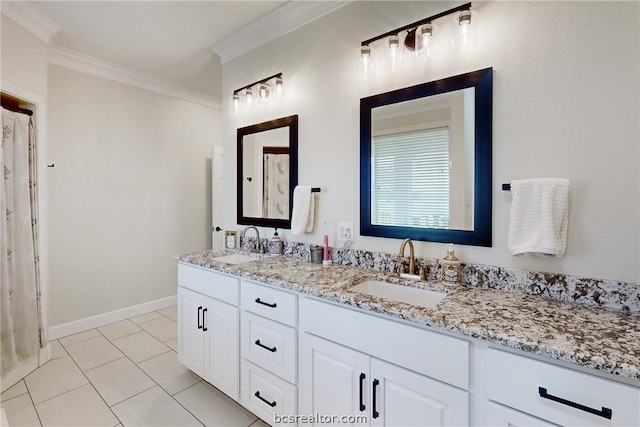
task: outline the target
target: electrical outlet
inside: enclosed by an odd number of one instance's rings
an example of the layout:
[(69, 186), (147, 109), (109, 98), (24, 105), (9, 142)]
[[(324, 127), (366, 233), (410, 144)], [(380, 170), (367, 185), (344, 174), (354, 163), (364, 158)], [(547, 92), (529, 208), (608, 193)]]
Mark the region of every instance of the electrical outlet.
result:
[(345, 242), (353, 240), (353, 223), (339, 222), (337, 225), (337, 242)]

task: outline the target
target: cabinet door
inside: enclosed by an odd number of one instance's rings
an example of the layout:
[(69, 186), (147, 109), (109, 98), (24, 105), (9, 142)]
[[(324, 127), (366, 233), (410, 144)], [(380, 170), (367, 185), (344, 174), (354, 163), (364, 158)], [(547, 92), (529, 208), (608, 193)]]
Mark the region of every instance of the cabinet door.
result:
[(557, 425), (532, 416), (492, 402), (486, 402), (486, 420), (485, 425), (488, 425), (498, 427), (544, 427), (557, 426)]
[(237, 307), (208, 297), (204, 297), (206, 309), (204, 315), (205, 347), (204, 379), (235, 400), (239, 400), (239, 311)]
[(469, 425), (469, 393), (447, 385), (424, 376), (377, 359), (372, 358), (371, 363), (372, 391), (371, 425), (376, 426), (409, 426), (462, 426)]
[[(317, 425), (337, 424), (344, 425), (366, 425), (350, 416), (366, 416), (369, 412), (369, 365), (370, 357), (348, 348), (308, 334), (303, 334), (301, 341), (300, 363), (302, 364), (301, 371), (300, 393), (299, 398), (301, 406), (300, 414), (320, 414), (325, 420), (315, 420)], [(327, 421), (329, 416), (334, 422)]]
[(198, 375), (202, 377), (204, 372), (204, 342), (205, 336), (202, 328), (204, 305), (203, 296), (197, 293), (178, 286), (177, 294), (178, 330), (177, 338), (178, 350), (178, 360), (184, 365)]

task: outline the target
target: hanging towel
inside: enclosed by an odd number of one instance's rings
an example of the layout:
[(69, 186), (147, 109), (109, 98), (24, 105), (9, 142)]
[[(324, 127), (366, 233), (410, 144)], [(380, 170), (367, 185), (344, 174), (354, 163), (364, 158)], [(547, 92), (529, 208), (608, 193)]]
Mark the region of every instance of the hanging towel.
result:
[(569, 180), (557, 178), (515, 180), (511, 184), (511, 190), (513, 197), (510, 214), (510, 223), (508, 241), (508, 246), (513, 255), (528, 253), (554, 257), (561, 257), (565, 253), (567, 238)]
[(312, 192), (312, 187), (300, 185), (294, 188), (293, 197), (293, 205), (291, 225), (291, 232), (298, 235), (313, 231), (314, 213), (315, 208), (314, 195)]

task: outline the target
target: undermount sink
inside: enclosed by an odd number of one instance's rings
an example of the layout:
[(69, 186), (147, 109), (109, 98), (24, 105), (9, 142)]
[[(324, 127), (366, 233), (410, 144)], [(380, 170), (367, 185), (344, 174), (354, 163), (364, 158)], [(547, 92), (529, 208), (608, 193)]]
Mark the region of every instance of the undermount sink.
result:
[(222, 256), (212, 258), (212, 260), (229, 264), (241, 264), (258, 260), (260, 258), (252, 257), (247, 255), (239, 254), (231, 254)]
[(348, 292), (355, 292), (389, 300), (397, 301), (413, 305), (429, 308), (435, 307), (439, 302), (448, 295), (445, 293), (396, 284), (383, 281), (369, 279), (349, 288)]

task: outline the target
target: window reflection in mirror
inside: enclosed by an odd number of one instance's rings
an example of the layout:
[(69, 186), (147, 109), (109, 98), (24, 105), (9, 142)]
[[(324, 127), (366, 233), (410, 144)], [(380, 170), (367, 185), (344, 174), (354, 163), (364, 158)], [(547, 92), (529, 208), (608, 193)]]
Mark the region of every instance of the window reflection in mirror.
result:
[(474, 114), (465, 114), (465, 110), (473, 112), (474, 98), (474, 88), (465, 89), (380, 107), (372, 109), (371, 166), (371, 223), (377, 225), (469, 230), (473, 230), (474, 120)]
[(363, 98), (360, 105), (360, 235), (486, 246), (492, 246), (492, 69), (488, 68)]

